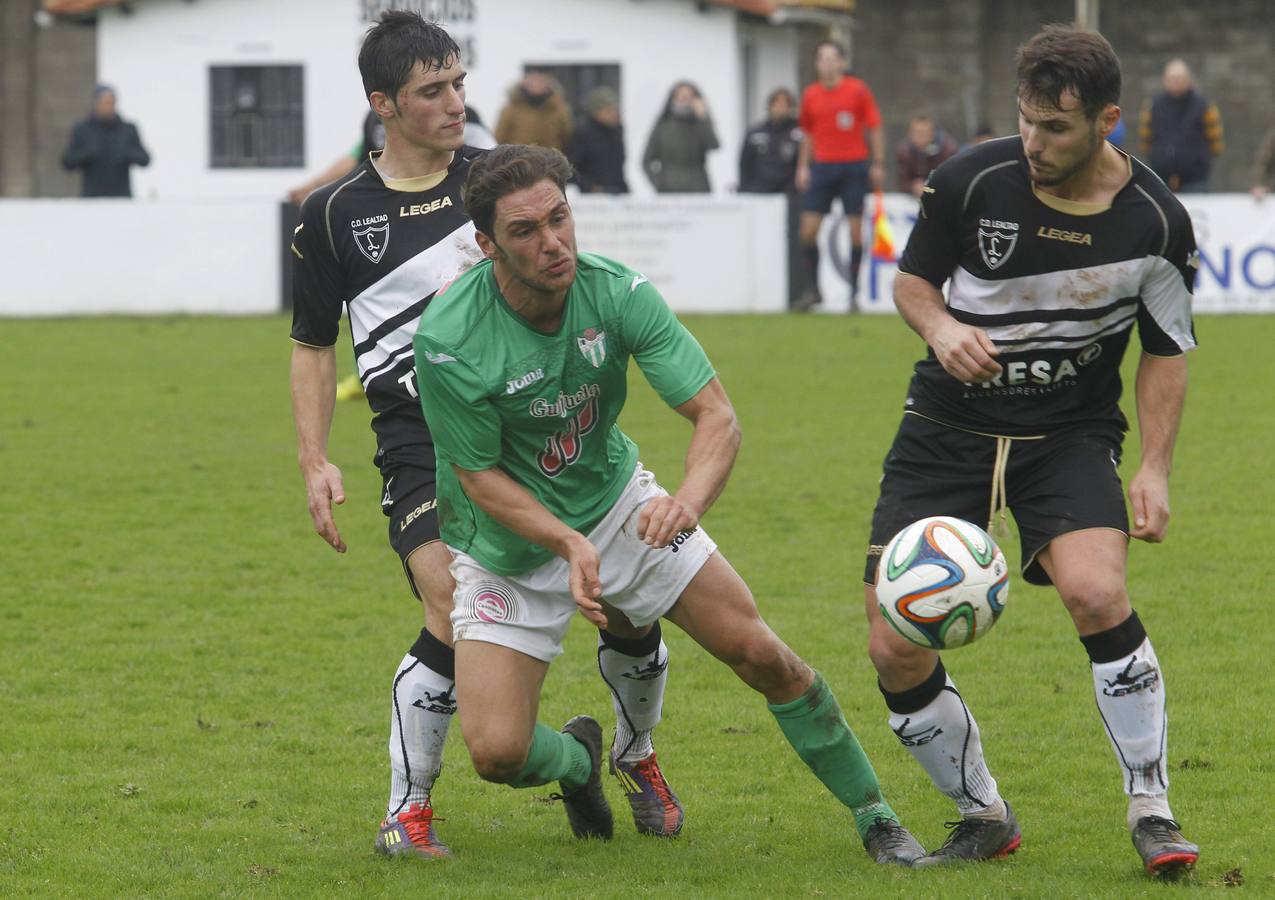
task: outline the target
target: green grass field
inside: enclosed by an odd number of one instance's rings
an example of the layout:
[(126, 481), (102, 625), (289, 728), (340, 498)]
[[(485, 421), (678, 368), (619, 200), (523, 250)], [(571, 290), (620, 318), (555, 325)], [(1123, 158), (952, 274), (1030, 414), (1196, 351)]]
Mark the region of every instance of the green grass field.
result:
[[(366, 406), (339, 404), (330, 456), (344, 469), (349, 500), (338, 516), (350, 553), (338, 557), (312, 533), (298, 476), (287, 392), (288, 323), (278, 318), (7, 321), (0, 325), (0, 456), (4, 471), (0, 605), (0, 896), (769, 897), (1137, 897), (1220, 889), (1241, 877), (1248, 896), (1275, 896), (1271, 687), (1263, 671), (1272, 651), (1271, 530), (1275, 318), (1202, 318), (1173, 485), (1174, 519), (1166, 545), (1132, 547), (1131, 591), (1167, 674), (1174, 809), (1204, 853), (1194, 877), (1171, 887), (1146, 880), (1128, 838), (1116, 765), (1095, 711), (1086, 657), (1053, 593), (1013, 581), (1008, 611), (989, 638), (946, 659), (980, 721), (991, 766), (1023, 825), (1024, 847), (1009, 861), (958, 870), (915, 872), (875, 868), (853, 835), (850, 818), (788, 750), (763, 702), (670, 626), (671, 676), (657, 747), (688, 812), (684, 836), (669, 843), (636, 836), (616, 784), (617, 838), (608, 845), (574, 843), (548, 788), (516, 792), (478, 780), (455, 728), (435, 798), (442, 834), (458, 855), (448, 863), (383, 862), (370, 849), (387, 791), (388, 684), (421, 619), (386, 541)], [(875, 764), (894, 806), (927, 846), (937, 846), (953, 813), (890, 733), (868, 659), (859, 578), (876, 483), (919, 343), (896, 318), (690, 318), (740, 412), (745, 439), (733, 480), (706, 525), (751, 586), (769, 623), (828, 679)], [(609, 697), (596, 672), (593, 631), (579, 618), (546, 684), (541, 718), (556, 725), (580, 711), (611, 723)], [(642, 384), (621, 421), (665, 484), (676, 485), (689, 429)], [(1123, 470), (1128, 478), (1138, 457), (1132, 436)]]

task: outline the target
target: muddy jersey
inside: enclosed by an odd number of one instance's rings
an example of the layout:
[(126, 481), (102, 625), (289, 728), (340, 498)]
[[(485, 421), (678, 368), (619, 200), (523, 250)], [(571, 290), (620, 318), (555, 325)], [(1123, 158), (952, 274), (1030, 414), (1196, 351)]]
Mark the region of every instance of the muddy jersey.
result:
[[(393, 461), (432, 467), (434, 462), (432, 442), (422, 414), (414, 373), (412, 341), (421, 314), (438, 289), (483, 257), (474, 239), (474, 229), (464, 211), (461, 190), (471, 161), (483, 152), (466, 147), (456, 153), (451, 164), (441, 177), (395, 181), (388, 187), (369, 158), (347, 176), (314, 192), (305, 200), (292, 247), (293, 277), (293, 340), (310, 346), (329, 347), (337, 342), (343, 310), (348, 309), (349, 327), (358, 373), (373, 413), (372, 426), (377, 437), (379, 462)], [(427, 185), (421, 190), (399, 189)]]
[(900, 271), (922, 277), (941, 289), (947, 281), (947, 310), (957, 321), (983, 329), (1000, 350), (1001, 375), (987, 384), (963, 384), (943, 370), (932, 350), (915, 367), (906, 408), (957, 428), (1008, 436), (1043, 434), (1075, 423), (1104, 422), (1128, 428), (1118, 405), (1122, 389), (1119, 367), (1135, 324), (1143, 352), (1158, 356), (1176, 356), (1195, 347), (1191, 308), (1197, 253), (1191, 222), (1179, 201), (1147, 167), (1129, 156), (1130, 179), (1108, 206), (1070, 202), (1034, 191), (1020, 139), (1012, 137), (982, 143), (941, 164), (931, 175), (922, 198), (921, 211), (900, 263)]
[(470, 554), (492, 572), (508, 576), (532, 570), (552, 558), (552, 553), (512, 533), (467, 498), (449, 463), (474, 472), (498, 467), (535, 496), (555, 517), (585, 534), (605, 516), (633, 474), (638, 448), (615, 424), (626, 399), (629, 359), (634, 359), (655, 391), (672, 407), (688, 401), (715, 376), (701, 347), (671, 312), (656, 289), (642, 275), (603, 257), (580, 253), (576, 279), (568, 292), (560, 325), (554, 333), (539, 332), (509, 307), (497, 287), (490, 262), (481, 263), (439, 294), (422, 317), (415, 344), (422, 403), (439, 453), (438, 498), (441, 535), (447, 544)]

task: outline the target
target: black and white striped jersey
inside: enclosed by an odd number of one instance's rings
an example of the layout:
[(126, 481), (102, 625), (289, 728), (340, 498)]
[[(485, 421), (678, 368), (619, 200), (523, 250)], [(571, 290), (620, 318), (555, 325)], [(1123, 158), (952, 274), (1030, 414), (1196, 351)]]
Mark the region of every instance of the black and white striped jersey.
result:
[(423, 415), (415, 381), (412, 341), (421, 314), (437, 290), (482, 258), (460, 194), (472, 160), (483, 152), (467, 146), (457, 153), (442, 179), (421, 190), (399, 188), (420, 186), (422, 178), (387, 185), (369, 158), (347, 177), (317, 190), (305, 199), (292, 247), (294, 272), (292, 340), (308, 345), (327, 348), (337, 342), (343, 309), (348, 308), (349, 326), (358, 372), (373, 412), (372, 426), (378, 440), (378, 462), (386, 458), (433, 467), (433, 445)]
[(956, 320), (985, 330), (999, 348), (1002, 374), (988, 384), (964, 384), (943, 371), (932, 350), (915, 367), (906, 408), (953, 427), (1006, 436), (1036, 435), (1081, 422), (1108, 422), (1128, 428), (1118, 404), (1121, 393), (1120, 364), (1136, 322), (1143, 352), (1159, 356), (1177, 356), (1195, 346), (1191, 308), (1197, 253), (1191, 222), (1179, 201), (1148, 168), (1130, 156), (1131, 178), (1108, 207), (1066, 201), (1034, 191), (1020, 139), (1011, 137), (979, 144), (943, 163), (929, 177), (919, 216), (900, 263), (900, 271), (924, 278), (940, 289), (948, 281), (947, 309)]

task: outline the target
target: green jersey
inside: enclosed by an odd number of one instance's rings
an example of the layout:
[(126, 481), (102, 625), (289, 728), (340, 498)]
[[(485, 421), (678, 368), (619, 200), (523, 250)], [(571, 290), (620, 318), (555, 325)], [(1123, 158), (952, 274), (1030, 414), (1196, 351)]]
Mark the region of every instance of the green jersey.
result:
[(675, 407), (694, 397), (715, 375), (703, 350), (643, 276), (609, 259), (581, 252), (557, 331), (540, 333), (508, 306), (497, 286), (490, 260), (475, 266), (433, 298), (421, 318), (414, 343), (419, 391), (438, 457), (438, 506), (442, 538), (496, 574), (513, 575), (534, 569), (551, 559), (553, 554), (510, 531), (469, 500), (451, 467), (479, 472), (496, 466), (533, 494), (555, 517), (585, 534), (603, 518), (632, 476), (637, 460), (637, 447), (615, 424), (626, 399), (628, 362), (631, 356), (666, 403)]

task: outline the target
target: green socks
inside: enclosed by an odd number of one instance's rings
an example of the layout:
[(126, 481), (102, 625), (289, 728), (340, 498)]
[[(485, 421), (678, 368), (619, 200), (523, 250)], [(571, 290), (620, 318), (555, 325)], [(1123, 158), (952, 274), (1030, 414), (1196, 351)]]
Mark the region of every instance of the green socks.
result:
[(589, 751), (573, 737), (537, 722), (534, 730), (532, 743), (522, 770), (509, 785), (516, 788), (534, 787), (558, 780), (566, 791), (583, 786), (588, 780), (592, 767)]
[(814, 682), (803, 696), (784, 704), (768, 705), (784, 735), (800, 757), (827, 788), (853, 813), (861, 839), (879, 816), (897, 821), (897, 816), (884, 800), (875, 772), (844, 717), (836, 699), (820, 675), (816, 673)]

